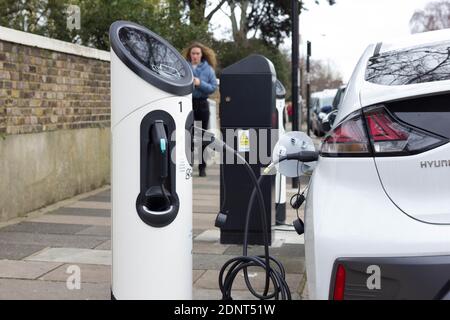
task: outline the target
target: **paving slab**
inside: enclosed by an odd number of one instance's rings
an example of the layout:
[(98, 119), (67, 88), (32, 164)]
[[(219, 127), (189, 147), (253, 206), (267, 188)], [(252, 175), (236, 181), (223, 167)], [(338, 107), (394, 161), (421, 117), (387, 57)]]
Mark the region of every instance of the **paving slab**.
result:
[(64, 215), (71, 216), (69, 215), (83, 216), (104, 217), (110, 217), (111, 215), (111, 210), (109, 209), (97, 208), (88, 208), (68, 207), (62, 207), (48, 213), (51, 215)]
[[(202, 289), (214, 289), (219, 290), (219, 271), (215, 270), (207, 270), (195, 283), (195, 287)], [(265, 273), (262, 269), (258, 268), (249, 268), (248, 273), (250, 282), (253, 288), (257, 290), (262, 293), (265, 287)], [(286, 280), (292, 293), (298, 292), (298, 289), (302, 279), (303, 275), (297, 274), (286, 274)], [(240, 272), (236, 277), (233, 283), (233, 289), (238, 290), (247, 290), (247, 287), (245, 283), (244, 273)], [(274, 290), (272, 284), (270, 286), (270, 290)]]
[(83, 264), (111, 265), (111, 251), (109, 250), (85, 249), (71, 248), (49, 248), (27, 258), (24, 260), (33, 261), (62, 262), (64, 263)]
[[(80, 269), (80, 280), (82, 285), (85, 283), (111, 283), (111, 266), (103, 265), (81, 264), (76, 264)], [(66, 282), (68, 277), (71, 275), (71, 272), (67, 272), (69, 267), (75, 264), (64, 264), (39, 278), (40, 280), (51, 281), (61, 281)]]
[(209, 195), (216, 197), (217, 197), (219, 189), (209, 187), (207, 188), (197, 189), (194, 181), (193, 190), (193, 195), (195, 196), (196, 194)]
[(46, 248), (48, 246), (38, 245), (32, 245), (12, 243), (0, 243), (0, 259), (16, 260), (20, 260), (30, 255), (40, 251)]
[(220, 270), (225, 263), (226, 262), (230, 259), (236, 257), (232, 255), (228, 255), (206, 254), (195, 254), (194, 252), (193, 257), (193, 269), (196, 270)]
[(283, 243), (290, 244), (304, 244), (304, 234), (300, 235), (299, 235), (294, 231), (285, 231), (275, 230), (275, 239), (278, 239), (283, 241)]
[(34, 222), (24, 221), (17, 224), (10, 225), (0, 229), (0, 232), (24, 232), (31, 233), (54, 234), (75, 234), (80, 231), (86, 229), (86, 225), (72, 224), (60, 224), (52, 223)]
[(47, 262), (21, 261), (11, 260), (0, 260), (0, 278), (5, 278), (28, 279), (36, 279), (53, 270), (62, 264), (61, 263)]
[(194, 228), (192, 231), (194, 239), (196, 237), (205, 231), (205, 229), (202, 229)]
[(111, 204), (108, 202), (104, 202), (86, 201), (80, 200), (66, 207), (71, 208), (79, 208), (94, 209), (98, 209), (111, 210)]
[(100, 250), (111, 250), (111, 240), (108, 240), (104, 242), (99, 245), (100, 246), (95, 247), (95, 249)]
[(75, 234), (80, 235), (88, 235), (99, 236), (103, 237), (110, 238), (111, 234), (111, 227), (109, 226), (92, 226), (86, 227), (86, 225), (83, 225), (84, 228)]
[[(203, 289), (194, 289), (193, 296), (193, 300), (222, 300), (222, 295), (219, 290)], [(259, 300), (253, 296), (248, 290), (232, 290), (232, 296), (233, 300)], [(300, 296), (295, 292), (292, 296), (292, 300), (301, 300)]]
[(220, 208), (219, 205), (215, 206), (210, 206), (198, 205), (194, 203), (193, 207), (193, 211), (194, 213), (207, 214), (213, 214), (214, 216), (218, 213)]
[[(304, 245), (292, 244), (284, 244), (279, 247), (269, 247), (270, 255), (277, 257), (282, 256), (294, 258), (303, 258), (305, 253)], [(248, 255), (264, 255), (264, 246), (258, 246), (250, 245), (247, 249)], [(235, 245), (230, 247), (223, 253), (230, 255), (242, 255), (242, 246)]]
[[(193, 254), (193, 270), (220, 270), (225, 263), (229, 260), (236, 257), (238, 255), (230, 255), (222, 254), (224, 255), (208, 254)], [(303, 274), (305, 271), (305, 266), (304, 257), (294, 258), (281, 256), (276, 258), (282, 263), (286, 273), (297, 274)]]
[(101, 197), (106, 197), (110, 198), (111, 194), (111, 190), (109, 187), (108, 189), (95, 194), (94, 196)]
[(209, 229), (214, 228), (215, 221), (216, 217), (216, 214), (198, 214), (194, 213), (193, 222), (193, 228), (200, 229)]
[(195, 283), (206, 271), (207, 270), (193, 270), (193, 283)]
[(104, 237), (90, 236), (82, 236), (59, 234), (44, 234), (20, 232), (0, 232), (0, 247), (6, 243), (13, 244), (36, 245), (47, 247), (62, 247), (85, 248), (94, 248), (106, 240)]
[(110, 300), (110, 283), (86, 283), (82, 284), (80, 290), (68, 290), (65, 282), (59, 282), (36, 280), (1, 279), (0, 280), (0, 300)]
[(230, 247), (227, 245), (223, 245), (219, 243), (210, 243), (206, 242), (194, 241), (193, 246), (193, 253), (197, 253), (216, 254), (222, 254)]
[(87, 201), (102, 202), (110, 202), (111, 200), (111, 199), (110, 195), (92, 195), (94, 196), (90, 196), (85, 198), (80, 199), (83, 201)]
[(45, 215), (35, 218), (29, 219), (26, 221), (37, 222), (59, 223), (64, 224), (81, 224), (88, 225), (111, 226), (111, 219), (106, 217), (82, 216), (68, 215), (48, 214), (50, 215)]
[(215, 242), (218, 242), (220, 239), (220, 230), (218, 229), (210, 229), (204, 231), (195, 237), (195, 241)]

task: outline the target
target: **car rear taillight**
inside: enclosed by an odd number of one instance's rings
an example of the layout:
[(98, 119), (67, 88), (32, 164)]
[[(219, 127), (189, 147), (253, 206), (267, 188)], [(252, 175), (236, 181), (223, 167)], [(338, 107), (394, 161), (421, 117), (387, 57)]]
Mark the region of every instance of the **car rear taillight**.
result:
[(346, 277), (346, 273), (344, 268), (343, 265), (338, 265), (337, 268), (335, 276), (335, 282), (333, 296), (333, 300), (344, 300), (345, 283)]
[(447, 140), (441, 137), (408, 125), (399, 121), (386, 110), (384, 106), (375, 106), (353, 113), (326, 136), (321, 148), (321, 155), (327, 157), (345, 157), (368, 156), (400, 156), (416, 154), (429, 150), (448, 142)]
[(434, 148), (446, 142), (445, 140), (433, 134), (412, 127), (397, 120), (382, 106), (377, 106), (364, 110), (364, 113), (370, 138), (374, 153), (377, 156), (383, 155), (388, 156), (397, 156), (415, 154)]
[(344, 121), (339, 125), (325, 138), (321, 148), (321, 155), (324, 156), (369, 156), (371, 155), (369, 143), (362, 115), (360, 111), (352, 114)]

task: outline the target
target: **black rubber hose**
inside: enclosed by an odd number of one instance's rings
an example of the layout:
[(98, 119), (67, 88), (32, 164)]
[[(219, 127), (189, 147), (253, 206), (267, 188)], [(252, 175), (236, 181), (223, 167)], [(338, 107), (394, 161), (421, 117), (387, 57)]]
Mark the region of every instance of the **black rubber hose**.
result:
[[(282, 300), (291, 299), (290, 289), (285, 280), (285, 272), (281, 263), (274, 258), (270, 256), (267, 234), (268, 228), (266, 219), (267, 215), (264, 200), (260, 186), (260, 182), (264, 179), (265, 175), (261, 176), (258, 180), (255, 174), (246, 160), (234, 149), (223, 143), (225, 150), (232, 152), (242, 161), (251, 179), (254, 186), (249, 202), (246, 215), (246, 220), (244, 232), (243, 255), (232, 259), (225, 263), (221, 269), (219, 275), (219, 287), (222, 293), (222, 299), (227, 300), (232, 300), (231, 293), (233, 282), (237, 274), (242, 270), (244, 273), (244, 278), (248, 289), (255, 297), (265, 300), (274, 298), (277, 300), (281, 298)], [(248, 233), (249, 223), (255, 197), (257, 194), (259, 203), (263, 230), (264, 250), (264, 255), (253, 257), (247, 255), (248, 241)], [(252, 286), (248, 277), (248, 273), (247, 268), (252, 266), (264, 268), (266, 275), (266, 280), (263, 294), (257, 293)], [(268, 294), (271, 280), (274, 287), (273, 293)], [(278, 270), (272, 268), (270, 262), (272, 261), (276, 265)], [(227, 268), (229, 268), (226, 274), (224, 279), (224, 275)]]

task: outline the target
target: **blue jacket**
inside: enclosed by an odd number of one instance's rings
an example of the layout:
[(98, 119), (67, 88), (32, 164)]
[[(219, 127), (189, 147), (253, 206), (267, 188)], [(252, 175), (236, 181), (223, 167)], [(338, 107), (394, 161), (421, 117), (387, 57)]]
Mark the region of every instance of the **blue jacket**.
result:
[(206, 98), (216, 90), (217, 86), (217, 82), (216, 77), (214, 71), (207, 61), (203, 61), (194, 69), (190, 63), (190, 65), (193, 72), (194, 77), (200, 78), (200, 86), (194, 88), (193, 94), (193, 98)]

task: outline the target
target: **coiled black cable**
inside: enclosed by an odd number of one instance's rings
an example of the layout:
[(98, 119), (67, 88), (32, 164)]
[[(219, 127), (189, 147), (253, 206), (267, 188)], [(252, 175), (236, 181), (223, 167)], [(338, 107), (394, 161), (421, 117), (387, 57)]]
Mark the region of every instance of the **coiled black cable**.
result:
[[(279, 300), (291, 300), (291, 295), (290, 290), (285, 278), (285, 271), (283, 265), (275, 258), (270, 255), (267, 234), (268, 228), (266, 218), (266, 210), (260, 184), (267, 175), (263, 175), (258, 179), (248, 163), (237, 151), (222, 142), (225, 150), (233, 152), (243, 163), (249, 175), (254, 186), (247, 209), (244, 233), (243, 251), (243, 255), (231, 259), (224, 264), (219, 273), (219, 287), (222, 293), (222, 300), (233, 300), (231, 295), (233, 283), (240, 271), (243, 271), (246, 285), (252, 295), (259, 299), (264, 300), (272, 299)], [(261, 216), (261, 220), (263, 229), (264, 251), (264, 255), (258, 256), (248, 256), (248, 233), (249, 223), (254, 201), (256, 195), (257, 195)], [(248, 276), (248, 267), (258, 267), (263, 269), (266, 274), (265, 286), (262, 294), (258, 293), (252, 286)], [(270, 281), (273, 286), (273, 292), (269, 293)]]

